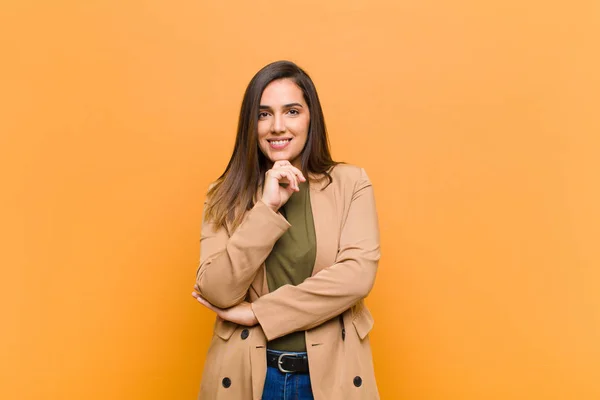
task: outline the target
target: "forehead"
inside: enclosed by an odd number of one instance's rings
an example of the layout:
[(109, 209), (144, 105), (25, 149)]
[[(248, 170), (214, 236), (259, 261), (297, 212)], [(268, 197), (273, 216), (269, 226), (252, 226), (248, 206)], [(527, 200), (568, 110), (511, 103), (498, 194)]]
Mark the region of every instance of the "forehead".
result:
[(280, 79), (272, 82), (267, 85), (262, 94), (260, 101), (261, 105), (271, 105), (297, 103), (305, 104), (303, 93), (299, 86), (296, 83), (289, 79)]

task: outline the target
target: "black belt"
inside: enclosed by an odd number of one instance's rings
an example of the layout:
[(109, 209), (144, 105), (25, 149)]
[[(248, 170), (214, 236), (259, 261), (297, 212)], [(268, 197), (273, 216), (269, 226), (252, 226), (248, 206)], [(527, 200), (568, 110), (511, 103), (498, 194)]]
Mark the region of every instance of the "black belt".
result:
[(308, 359), (307, 355), (299, 355), (292, 353), (280, 353), (267, 350), (267, 366), (278, 368), (283, 373), (308, 373), (309, 369)]

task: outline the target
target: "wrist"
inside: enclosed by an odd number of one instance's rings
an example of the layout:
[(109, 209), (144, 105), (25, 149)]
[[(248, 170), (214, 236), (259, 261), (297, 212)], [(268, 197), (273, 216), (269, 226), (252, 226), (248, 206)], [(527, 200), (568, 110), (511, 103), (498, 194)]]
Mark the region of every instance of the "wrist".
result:
[(279, 209), (280, 208), (272, 205), (268, 202), (263, 199), (261, 199), (259, 200), (263, 203), (274, 212), (277, 213)]
[(251, 309), (253, 323), (252, 326), (259, 324), (258, 320), (254, 311), (252, 303), (250, 303), (250, 311)]

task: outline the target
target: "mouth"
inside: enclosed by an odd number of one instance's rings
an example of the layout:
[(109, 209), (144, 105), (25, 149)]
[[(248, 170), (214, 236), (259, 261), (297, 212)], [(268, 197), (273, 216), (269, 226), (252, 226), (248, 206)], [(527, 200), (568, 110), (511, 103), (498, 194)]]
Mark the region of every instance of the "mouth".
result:
[(283, 139), (266, 139), (269, 143), (271, 148), (278, 150), (285, 148), (293, 139), (291, 138), (287, 138)]

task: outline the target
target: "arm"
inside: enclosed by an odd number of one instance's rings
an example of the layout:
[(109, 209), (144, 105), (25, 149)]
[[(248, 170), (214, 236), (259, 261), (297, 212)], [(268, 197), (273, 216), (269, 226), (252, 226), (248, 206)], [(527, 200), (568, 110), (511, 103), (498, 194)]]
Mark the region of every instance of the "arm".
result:
[(380, 254), (378, 222), (372, 186), (363, 169), (361, 177), (355, 186), (351, 204), (341, 235), (335, 264), (323, 270), (296, 286), (286, 285), (261, 297), (252, 303), (252, 309), (268, 340), (272, 340), (295, 331), (311, 329), (338, 315), (366, 296), (373, 286)]
[(201, 233), (200, 259), (196, 281), (200, 294), (213, 305), (220, 308), (227, 308), (237, 304), (244, 300), (257, 271), (271, 251), (275, 243), (290, 226), (283, 216), (275, 212), (262, 201), (258, 201), (235, 232), (230, 237), (224, 227), (218, 227), (203, 218)]

